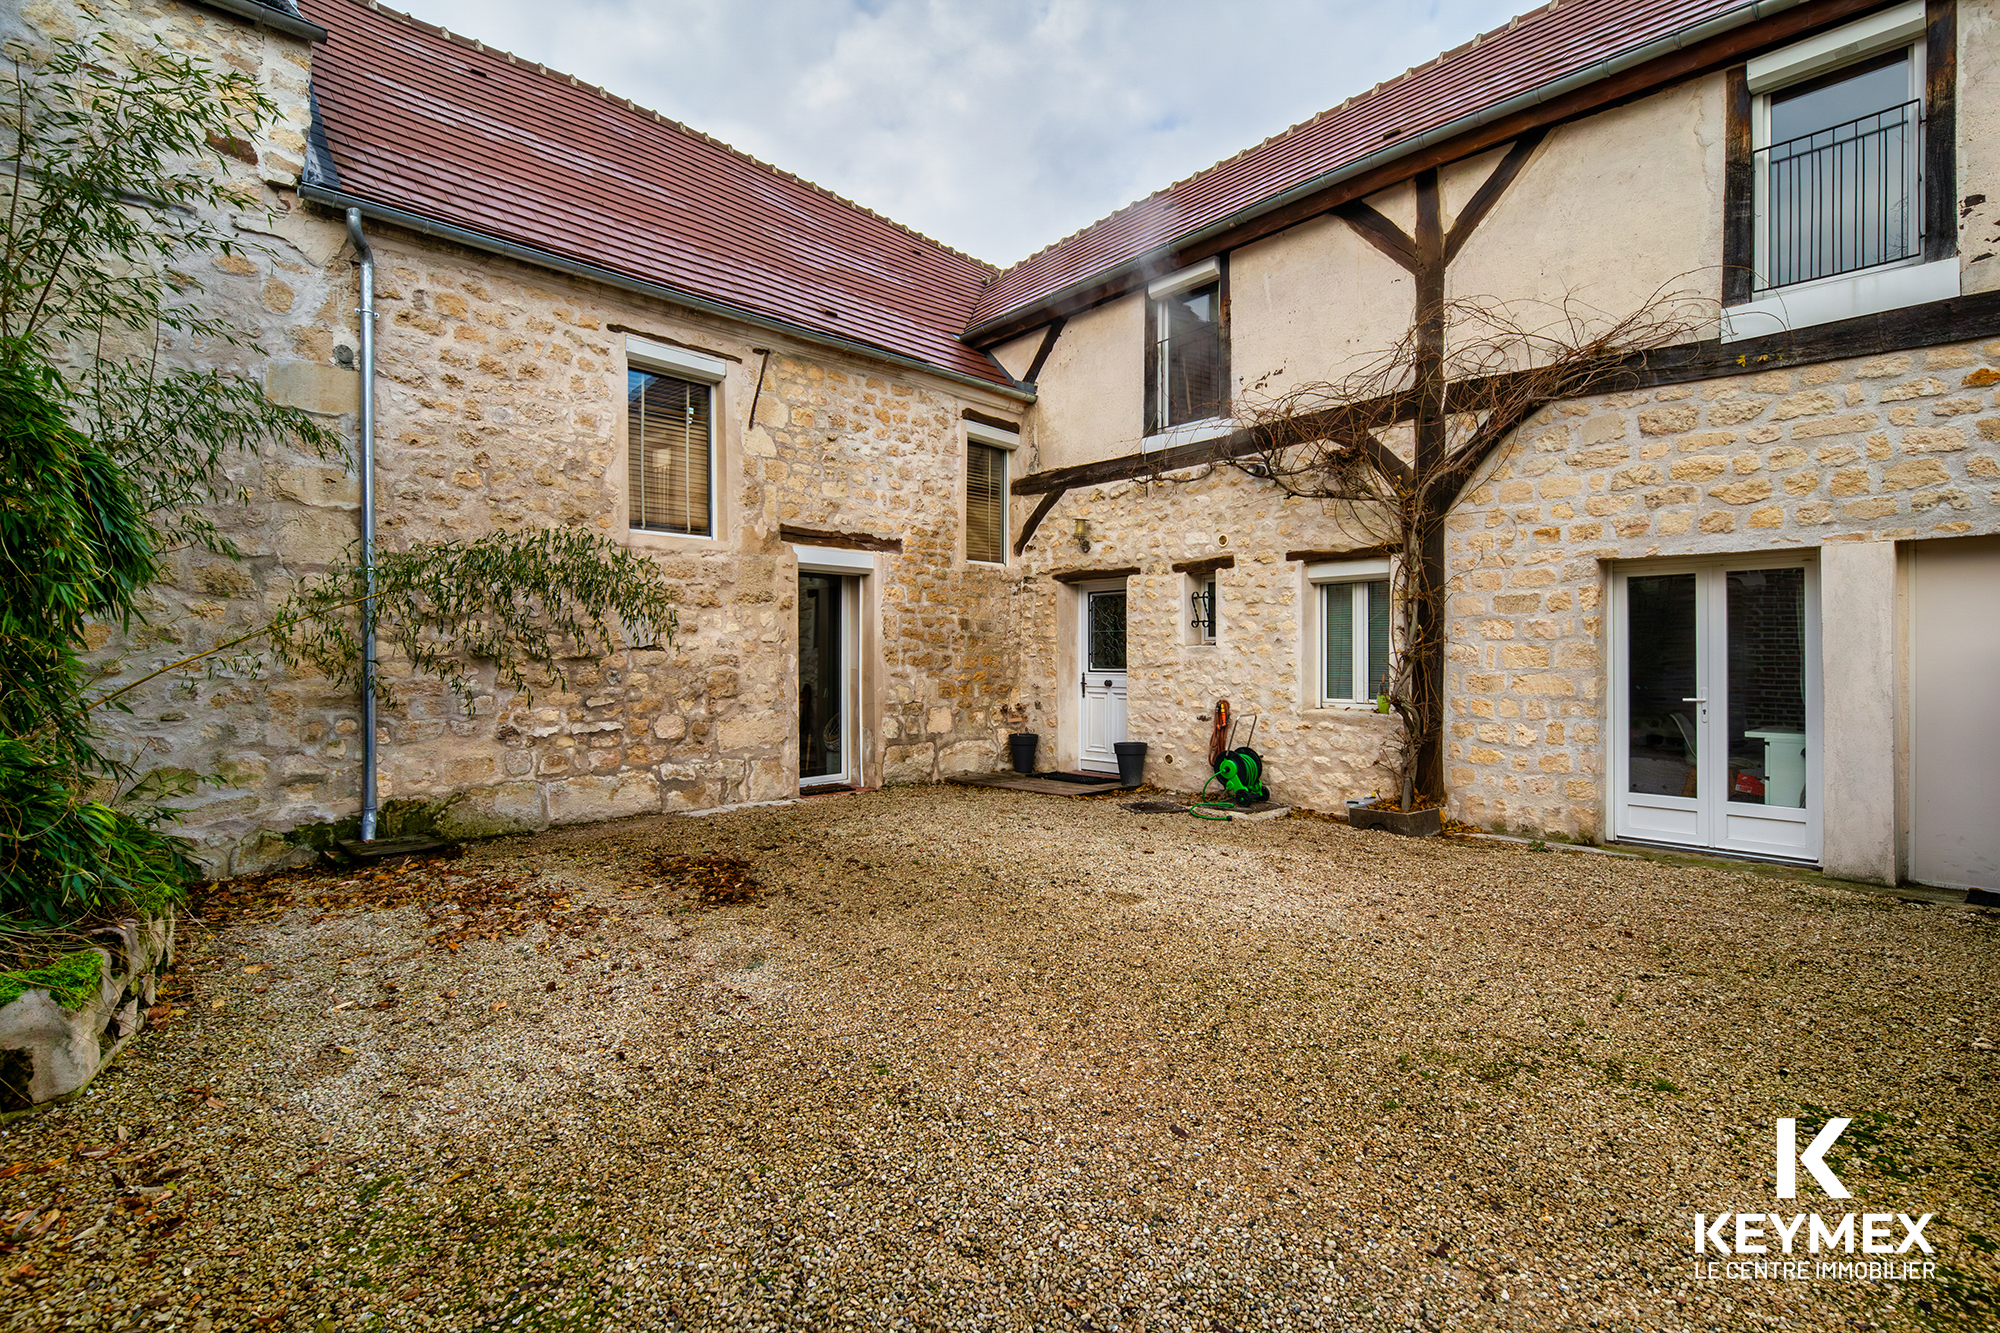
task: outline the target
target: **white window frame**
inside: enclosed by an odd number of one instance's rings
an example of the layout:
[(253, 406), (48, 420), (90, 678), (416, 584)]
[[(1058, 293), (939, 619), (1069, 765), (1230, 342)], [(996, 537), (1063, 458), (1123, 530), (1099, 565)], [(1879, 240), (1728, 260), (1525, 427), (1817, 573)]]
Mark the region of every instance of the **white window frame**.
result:
[[(1837, 321), (1959, 296), (1961, 271), (1957, 257), (1926, 263), (1920, 249), (1904, 259), (1862, 270), (1788, 284), (1763, 297), (1725, 308), (1721, 317), (1721, 340), (1726, 342)], [(1769, 147), (1771, 94), (1903, 46), (1909, 48), (1913, 100), (1926, 97), (1926, 8), (1923, 0), (1909, 1), (1747, 62), (1753, 155)], [(1753, 171), (1753, 270), (1768, 273), (1768, 183), (1764, 171)], [(1920, 162), (1916, 202), (1909, 224), (1921, 233), (1927, 188)]]
[[(627, 334), (624, 347), (627, 378), (632, 370), (662, 375), (709, 386), (708, 423), (708, 498), (709, 530), (706, 534), (678, 532), (632, 525), (630, 507), (631, 477), (623, 476), (618, 502), (625, 511), (624, 527), (628, 537), (645, 541), (694, 542), (715, 542), (721, 540), (723, 519), (719, 480), (718, 437), (719, 407), (716, 387), (726, 379), (728, 367), (724, 360), (704, 353)], [(620, 458), (630, 460), (629, 441)]]
[(961, 509), (961, 530), (966, 532), (968, 515), (965, 508), (969, 503), (970, 445), (983, 445), (1003, 451), (999, 525), (1001, 538), (1001, 560), (997, 562), (977, 560), (966, 554), (966, 563), (995, 568), (1005, 567), (1012, 560), (1011, 539), (1011, 497), (1009, 489), (1013, 480), (1015, 451), (1019, 448), (1021, 438), (1019, 432), (1009, 432), (976, 421), (968, 420), (964, 422), (967, 447), (965, 455), (964, 482), (960, 489)]
[[(1303, 635), (1308, 650), (1300, 655), (1309, 673), (1304, 697), (1312, 700), (1315, 708), (1374, 712), (1375, 696), (1357, 699), (1329, 697), (1326, 692), (1325, 634), (1326, 630), (1325, 600), (1334, 588), (1342, 588), (1357, 599), (1360, 612), (1353, 623), (1366, 627), (1366, 595), (1353, 593), (1355, 588), (1378, 582), (1389, 583), (1392, 609), (1390, 647), (1392, 669), (1400, 651), (1394, 616), (1394, 562), (1388, 557), (1343, 561), (1331, 561), (1308, 566), (1305, 572), (1307, 619)], [(1365, 677), (1367, 666), (1367, 642), (1365, 630), (1355, 636), (1355, 679)]]
[[(1162, 299), (1191, 288), (1222, 280), (1220, 259), (1212, 257), (1200, 263), (1152, 281), (1146, 289), (1148, 327), (1157, 327), (1158, 312), (1152, 308)], [(1144, 435), (1141, 442), (1142, 452), (1152, 452), (1179, 445), (1199, 442), (1231, 434), (1237, 424), (1229, 417), (1211, 417), (1183, 423)], [(1165, 372), (1164, 359), (1155, 360), (1158, 345), (1155, 339), (1146, 348), (1146, 375), (1153, 383), (1154, 403), (1165, 403), (1167, 391), (1163, 379)], [(1224, 367), (1225, 379), (1229, 368)]]
[[(1188, 647), (1214, 647), (1220, 640), (1221, 618), (1219, 568), (1200, 573), (1191, 573), (1185, 576), (1185, 600), (1187, 623), (1184, 640)], [(1194, 620), (1195, 598), (1206, 587), (1212, 591), (1209, 623), (1206, 631)]]

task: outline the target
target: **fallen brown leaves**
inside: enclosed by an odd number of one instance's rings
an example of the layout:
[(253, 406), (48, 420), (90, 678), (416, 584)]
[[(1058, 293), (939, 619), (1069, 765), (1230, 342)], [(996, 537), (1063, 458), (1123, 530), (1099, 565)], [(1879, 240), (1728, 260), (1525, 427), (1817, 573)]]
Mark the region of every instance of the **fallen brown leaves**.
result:
[(584, 909), (573, 907), (570, 888), (538, 872), (523, 875), (509, 863), (473, 862), (435, 858), (409, 858), (385, 865), (334, 871), (310, 870), (284, 873), (257, 880), (225, 881), (209, 886), (195, 909), (214, 926), (267, 920), (300, 908), (311, 908), (315, 922), (356, 910), (390, 910), (414, 906), (424, 911), (431, 946), (454, 952), (470, 941), (518, 937), (538, 923), (575, 936), (587, 926)]
[(751, 863), (740, 858), (720, 856), (697, 856), (656, 856), (647, 863), (647, 870), (665, 885), (694, 888), (698, 902), (708, 905), (739, 904), (753, 900), (761, 886), (755, 877)]

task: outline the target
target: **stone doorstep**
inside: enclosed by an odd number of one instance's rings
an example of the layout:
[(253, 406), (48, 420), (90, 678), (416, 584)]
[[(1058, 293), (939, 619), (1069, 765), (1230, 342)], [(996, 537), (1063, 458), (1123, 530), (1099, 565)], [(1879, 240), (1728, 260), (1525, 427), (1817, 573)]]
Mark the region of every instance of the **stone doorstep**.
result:
[(24, 1055), (28, 1067), (26, 1088), (0, 1088), (0, 1111), (17, 1114), (38, 1109), (78, 1094), (144, 1025), (146, 1011), (156, 1000), (156, 978), (173, 956), (174, 920), (170, 917), (147, 922), (126, 920), (101, 933), (119, 935), (118, 959), (109, 946), (97, 948), (105, 960), (105, 975), (97, 998), (75, 1011), (64, 1010), (45, 990), (30, 990), (0, 1009), (0, 1053)]
[(1088, 784), (1002, 773), (953, 775), (944, 779), (948, 784), (1017, 791), (1074, 798), (1095, 795), (1119, 789), (1119, 780), (1108, 776), (1102, 784)]

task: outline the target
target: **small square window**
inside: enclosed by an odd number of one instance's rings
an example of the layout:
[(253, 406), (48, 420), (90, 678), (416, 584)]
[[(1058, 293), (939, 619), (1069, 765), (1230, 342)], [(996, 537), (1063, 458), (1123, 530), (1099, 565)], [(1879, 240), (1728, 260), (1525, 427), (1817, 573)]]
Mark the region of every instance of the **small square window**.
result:
[(1218, 588), (1216, 574), (1212, 573), (1191, 576), (1189, 581), (1190, 633), (1189, 642), (1193, 644), (1214, 644), (1217, 640), (1218, 612)]

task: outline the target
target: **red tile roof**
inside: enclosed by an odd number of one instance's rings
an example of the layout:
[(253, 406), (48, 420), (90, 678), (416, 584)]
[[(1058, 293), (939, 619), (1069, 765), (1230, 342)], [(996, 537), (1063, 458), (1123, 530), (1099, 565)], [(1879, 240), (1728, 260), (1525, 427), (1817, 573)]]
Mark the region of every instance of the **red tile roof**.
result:
[(352, 196), (902, 356), (993, 384), (1010, 383), (991, 359), (959, 341), (991, 268), (821, 189), (593, 87), (360, 0), (303, 0), (303, 16), (334, 34), (314, 55), (313, 86), (342, 192)]
[(1394, 140), (1407, 139), (1695, 24), (1747, 6), (1745, 0), (1569, 0), (1536, 10), (1245, 151), (1127, 207), (1014, 265), (986, 289), (973, 313), (970, 328), (992, 323), (1093, 279), (1258, 203), (1368, 156)]

